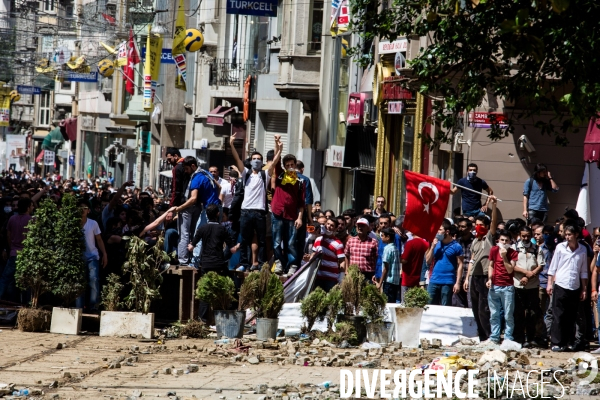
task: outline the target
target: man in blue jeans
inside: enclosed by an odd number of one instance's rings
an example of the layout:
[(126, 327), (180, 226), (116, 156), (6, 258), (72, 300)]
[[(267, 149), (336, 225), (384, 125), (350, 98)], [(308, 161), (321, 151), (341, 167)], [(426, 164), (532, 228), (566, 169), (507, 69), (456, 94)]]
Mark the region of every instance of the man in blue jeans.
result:
[(511, 248), (511, 234), (505, 230), (501, 230), (497, 232), (498, 238), (497, 246), (492, 247), (489, 254), (488, 280), (486, 283), (488, 290), (488, 300), (490, 311), (490, 320), (491, 330), (490, 341), (499, 344), (502, 326), (502, 316), (504, 316), (505, 322), (505, 330), (504, 339), (514, 341), (514, 305), (515, 290), (513, 277), (516, 264), (518, 257), (518, 252)]
[(432, 244), (426, 254), (427, 263), (434, 261), (433, 269), (431, 273), (430, 280), (428, 287), (428, 292), (430, 296), (430, 304), (435, 305), (452, 306), (452, 301), (453, 293), (458, 293), (460, 290), (460, 281), (462, 276), (463, 264), (464, 259), (462, 246), (456, 242), (453, 238), (457, 233), (457, 229), (449, 220), (444, 219)]
[[(100, 265), (105, 268), (108, 260), (103, 241), (102, 242), (101, 232), (97, 222), (87, 218), (90, 211), (88, 202), (82, 198), (77, 204), (81, 211), (82, 217), (81, 223), (85, 242), (85, 249), (83, 254), (83, 258), (86, 263), (86, 274), (88, 275), (89, 293), (88, 310), (93, 311), (97, 311), (99, 302), (100, 292)], [(86, 294), (79, 296), (76, 302), (77, 308), (83, 308), (86, 303)], [(100, 255), (99, 250), (102, 254), (102, 261), (100, 261)]]

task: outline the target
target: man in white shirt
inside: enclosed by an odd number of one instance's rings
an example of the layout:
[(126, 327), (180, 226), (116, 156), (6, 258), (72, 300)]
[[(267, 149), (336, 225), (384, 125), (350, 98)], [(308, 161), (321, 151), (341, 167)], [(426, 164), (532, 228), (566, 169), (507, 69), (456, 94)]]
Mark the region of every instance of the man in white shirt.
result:
[[(88, 310), (93, 311), (97, 311), (100, 298), (100, 262), (105, 269), (108, 260), (98, 223), (92, 219), (88, 219), (88, 215), (90, 211), (89, 205), (86, 200), (82, 199), (77, 202), (77, 206), (81, 209), (82, 217), (81, 224), (84, 236), (85, 244), (85, 249), (82, 256), (86, 264), (86, 272), (88, 276), (89, 294)], [(76, 302), (77, 308), (83, 308), (86, 302), (86, 295), (81, 295)], [(102, 254), (102, 261), (99, 260)]]
[(587, 250), (578, 243), (579, 227), (575, 225), (565, 225), (563, 229), (566, 241), (557, 245), (548, 273), (548, 282), (547, 289), (548, 295), (552, 297), (552, 310), (553, 318), (551, 332), (552, 351), (558, 352), (567, 351), (567, 344), (574, 342), (575, 324), (577, 317), (578, 301), (585, 301), (588, 276)]
[(220, 185), (221, 189), (219, 197), (221, 201), (222, 207), (229, 209), (233, 198), (232, 187), (230, 181), (223, 178), (219, 176), (219, 169), (215, 166), (211, 166), (209, 169), (209, 173), (213, 176), (214, 180)]

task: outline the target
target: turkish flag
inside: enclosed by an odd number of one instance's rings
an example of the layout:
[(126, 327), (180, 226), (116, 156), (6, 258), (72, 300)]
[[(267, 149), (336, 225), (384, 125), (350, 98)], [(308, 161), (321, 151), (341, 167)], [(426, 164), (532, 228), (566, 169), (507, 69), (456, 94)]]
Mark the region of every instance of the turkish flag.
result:
[(127, 59), (127, 65), (123, 67), (124, 73), (124, 77), (126, 80), (126, 90), (130, 95), (134, 95), (135, 91), (135, 86), (134, 82), (135, 76), (135, 65), (140, 63), (140, 58), (136, 47), (132, 28), (130, 29), (128, 46)]
[(424, 239), (431, 243), (435, 236), (444, 218), (448, 206), (450, 191), (450, 182), (425, 175), (405, 170), (404, 172), (406, 192), (406, 207), (405, 218), (403, 224), (403, 228)]

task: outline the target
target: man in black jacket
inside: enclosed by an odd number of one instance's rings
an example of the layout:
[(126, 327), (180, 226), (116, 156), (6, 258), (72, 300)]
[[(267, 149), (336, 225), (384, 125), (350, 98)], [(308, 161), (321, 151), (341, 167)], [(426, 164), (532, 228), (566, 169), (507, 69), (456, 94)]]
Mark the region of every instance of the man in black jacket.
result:
[(181, 205), (183, 202), (183, 196), (189, 180), (189, 176), (185, 172), (183, 166), (183, 158), (182, 158), (179, 150), (171, 147), (167, 149), (166, 154), (167, 162), (173, 166), (172, 171), (172, 183), (171, 192), (170, 207), (175, 207)]

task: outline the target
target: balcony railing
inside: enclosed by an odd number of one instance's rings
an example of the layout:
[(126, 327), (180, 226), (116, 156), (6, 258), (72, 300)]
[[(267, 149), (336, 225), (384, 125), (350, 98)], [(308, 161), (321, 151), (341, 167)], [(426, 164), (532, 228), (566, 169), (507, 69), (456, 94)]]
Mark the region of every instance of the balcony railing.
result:
[(211, 86), (237, 86), (239, 87), (247, 75), (265, 74), (269, 72), (268, 67), (264, 62), (250, 63), (241, 63), (228, 59), (216, 59), (212, 62), (210, 78), (209, 82)]

